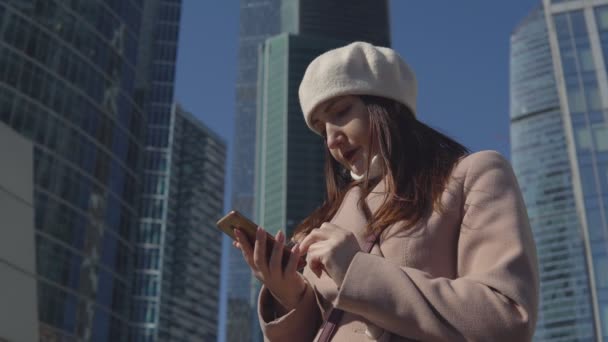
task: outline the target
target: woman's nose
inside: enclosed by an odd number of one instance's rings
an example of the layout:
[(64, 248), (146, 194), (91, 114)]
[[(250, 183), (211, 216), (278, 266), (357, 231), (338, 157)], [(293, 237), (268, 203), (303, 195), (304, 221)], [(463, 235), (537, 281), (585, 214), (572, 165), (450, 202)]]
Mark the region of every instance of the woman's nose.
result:
[(336, 127), (326, 127), (327, 141), (327, 145), (329, 149), (332, 149), (338, 147), (344, 140), (344, 136), (340, 130), (335, 128)]

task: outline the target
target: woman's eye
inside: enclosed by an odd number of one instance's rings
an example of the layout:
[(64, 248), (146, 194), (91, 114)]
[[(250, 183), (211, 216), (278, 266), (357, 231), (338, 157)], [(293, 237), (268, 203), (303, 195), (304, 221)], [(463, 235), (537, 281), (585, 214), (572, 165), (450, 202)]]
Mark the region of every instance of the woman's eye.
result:
[(336, 113), (336, 117), (340, 118), (341, 117), (342, 117), (347, 114), (350, 109), (350, 106), (348, 106), (343, 109), (337, 112)]

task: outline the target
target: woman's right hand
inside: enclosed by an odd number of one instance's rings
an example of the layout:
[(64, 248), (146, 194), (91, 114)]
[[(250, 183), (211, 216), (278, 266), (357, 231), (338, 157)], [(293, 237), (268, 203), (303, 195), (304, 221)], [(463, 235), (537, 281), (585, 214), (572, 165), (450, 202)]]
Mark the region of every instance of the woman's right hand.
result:
[(306, 289), (306, 283), (303, 278), (297, 271), (297, 267), (300, 256), (300, 249), (298, 243), (292, 249), (290, 258), (284, 270), (282, 267), (282, 253), (285, 241), (285, 236), (283, 232), (279, 231), (276, 236), (276, 241), (269, 261), (267, 260), (266, 251), (266, 232), (259, 226), (256, 235), (256, 240), (253, 247), (243, 233), (237, 229), (235, 233), (237, 240), (232, 244), (236, 247), (241, 249), (245, 260), (250, 267), (255, 277), (262, 282), (281, 306), (288, 312), (296, 306), (302, 297)]

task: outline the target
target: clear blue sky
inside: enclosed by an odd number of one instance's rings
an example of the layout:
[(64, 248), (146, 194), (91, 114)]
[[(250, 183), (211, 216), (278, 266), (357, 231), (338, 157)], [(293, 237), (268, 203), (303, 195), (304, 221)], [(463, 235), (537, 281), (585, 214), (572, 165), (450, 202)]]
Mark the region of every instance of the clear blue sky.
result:
[[(455, 138), (474, 151), (489, 149), (496, 150), (509, 157), (509, 42), (511, 32), (532, 9), (540, 5), (540, 0), (520, 0), (494, 1), (470, 0), (466, 2), (391, 0), (392, 45), (415, 70), (419, 84), (418, 115), (420, 120)], [(229, 173), (232, 150), (240, 0), (213, 1), (183, 0), (182, 17), (178, 56), (175, 99), (226, 140), (229, 148), (228, 167)], [(226, 184), (226, 194), (230, 194), (230, 184)]]

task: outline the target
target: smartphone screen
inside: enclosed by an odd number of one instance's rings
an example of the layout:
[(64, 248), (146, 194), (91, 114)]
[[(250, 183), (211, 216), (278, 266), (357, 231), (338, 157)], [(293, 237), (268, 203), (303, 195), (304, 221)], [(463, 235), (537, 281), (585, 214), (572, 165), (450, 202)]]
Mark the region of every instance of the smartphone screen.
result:
[[(253, 246), (256, 240), (256, 234), (258, 225), (253, 222), (234, 209), (221, 219), (217, 221), (217, 226), (234, 240), (237, 240), (233, 230), (240, 229), (248, 239), (251, 245)], [(272, 235), (266, 232), (266, 252), (267, 260), (269, 260), (276, 241)], [(285, 245), (283, 249), (282, 264), (283, 268), (285, 268), (291, 255), (291, 249)], [(302, 255), (298, 263), (298, 270), (302, 269), (306, 264), (305, 258)]]

